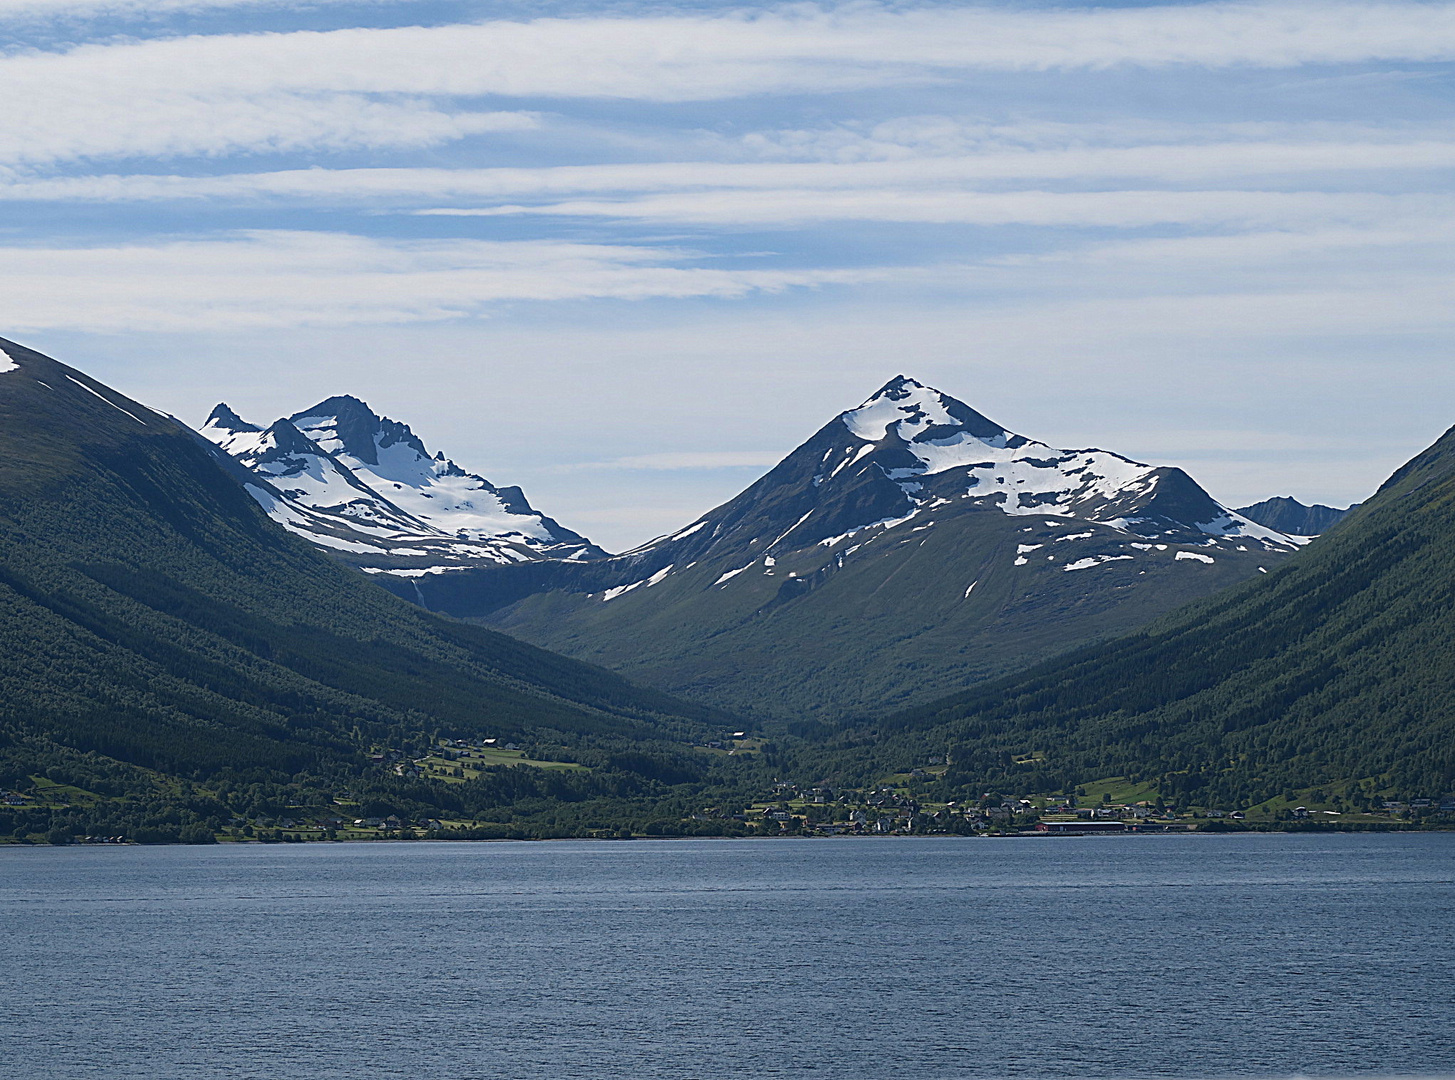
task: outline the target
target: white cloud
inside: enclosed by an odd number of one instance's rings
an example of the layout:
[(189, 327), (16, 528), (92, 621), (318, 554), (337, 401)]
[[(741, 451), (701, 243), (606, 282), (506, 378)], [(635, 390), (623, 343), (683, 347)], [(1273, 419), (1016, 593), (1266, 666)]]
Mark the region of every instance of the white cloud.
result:
[(0, 162), (22, 165), (46, 164), (69, 159), (140, 156), (219, 155), (228, 153), (429, 147), (481, 133), (526, 130), (539, 124), (534, 113), (443, 111), (421, 101), (381, 100), (358, 94), (323, 94), (269, 93), (252, 96), (205, 96), (157, 91), (142, 98), (101, 93), (94, 97), (32, 90), (33, 104), (19, 108), (19, 94), (0, 116)]
[(18, 329), (60, 328), (99, 331), (224, 329), (421, 322), (481, 315), (502, 301), (732, 297), (802, 287), (883, 279), (887, 272), (826, 270), (727, 270), (687, 265), (689, 256), (650, 248), (541, 241), (497, 242), (467, 240), (392, 242), (342, 234), (270, 231), (209, 238), (109, 246), (0, 248), (0, 325)]
[[(1027, 149), (992, 144), (974, 153), (922, 156), (905, 146), (895, 159), (793, 162), (680, 161), (517, 168), (414, 168), (306, 169), (204, 176), (125, 174), (38, 178), (24, 173), (0, 171), (0, 200), (152, 201), (176, 199), (340, 200), (395, 206), (451, 199), (474, 203), (513, 198), (547, 199), (580, 194), (654, 193), (706, 189), (753, 191), (915, 189), (960, 191), (964, 186), (1012, 181), (1089, 183), (1122, 180), (1207, 184), (1256, 177), (1295, 183), (1341, 173), (1364, 175), (1410, 170), (1447, 170), (1455, 166), (1455, 143), (1445, 131), (1389, 132), (1319, 130), (1310, 138), (1282, 128), (1278, 138), (1231, 140), (1223, 129), (1212, 130), (1212, 141), (1192, 142), (1194, 132), (1183, 131), (1184, 141), (1128, 146), (1085, 145), (1093, 133), (1081, 133), (1078, 146)], [(421, 109), (376, 112), (371, 129), (354, 123), (353, 138), (441, 140), (455, 136), (457, 118)], [(536, 123), (529, 113), (470, 114), (469, 122), (499, 130)], [(246, 144), (256, 133), (229, 134), (225, 126), (185, 137)], [(158, 143), (177, 139), (160, 119), (154, 125)], [(125, 132), (105, 136), (116, 145), (142, 140)], [(330, 137), (320, 111), (314, 119), (319, 138)], [(30, 152), (46, 152), (44, 138), (38, 134)], [(308, 138), (300, 124), (296, 139)], [(350, 128), (334, 133), (340, 141)]]
[[(417, 145), (447, 137), (451, 122), (466, 134), (482, 121), (431, 100), (488, 96), (693, 101), (780, 92), (822, 92), (943, 81), (965, 71), (1095, 70), (1119, 66), (1279, 67), (1383, 61), (1421, 62), (1455, 59), (1455, 5), (1447, 3), (1222, 2), (1158, 7), (1035, 10), (962, 7), (900, 8), (871, 4), (704, 15), (556, 18), (440, 26), (199, 36), (79, 46), (63, 52), (14, 52), (0, 60), (0, 159), (30, 161), (133, 154), (204, 153), (298, 145), (314, 127), (336, 123), (344, 134), (319, 145)], [(400, 111), (416, 110), (435, 132), (420, 140), (389, 143), (403, 134)], [(168, 140), (150, 120), (158, 117), (178, 127)], [(214, 116), (223, 137), (209, 137), (205, 118)]]
[[(291, 5), (293, 0), (0, 0), (0, 19), (32, 19), (44, 17), (92, 17), (100, 15), (154, 17), (160, 15), (235, 8), (277, 8)], [(311, 0), (312, 5), (343, 0)]]
[(422, 214), (480, 216), (542, 214), (725, 226), (746, 225), (793, 226), (816, 222), (868, 220), (908, 223), (1136, 228), (1172, 224), (1199, 227), (1248, 227), (1346, 221), (1368, 222), (1423, 212), (1447, 217), (1455, 205), (1450, 196), (1395, 196), (1361, 193), (1202, 190), (1198, 191), (1138, 190), (1086, 192), (1025, 191), (997, 192), (880, 189), (856, 191), (802, 190), (724, 190), (483, 208), (436, 208)]

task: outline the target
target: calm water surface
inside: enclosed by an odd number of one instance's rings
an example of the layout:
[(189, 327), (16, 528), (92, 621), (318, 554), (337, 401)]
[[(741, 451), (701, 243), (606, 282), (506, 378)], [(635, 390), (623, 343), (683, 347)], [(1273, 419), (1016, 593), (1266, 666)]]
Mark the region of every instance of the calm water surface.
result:
[(1455, 835), (1127, 837), (1054, 840), (875, 840), (0, 849), (0, 1075), (21, 1080), (105, 1077), (111, 1080), (585, 1078), (1092, 1078), (1455, 1074)]

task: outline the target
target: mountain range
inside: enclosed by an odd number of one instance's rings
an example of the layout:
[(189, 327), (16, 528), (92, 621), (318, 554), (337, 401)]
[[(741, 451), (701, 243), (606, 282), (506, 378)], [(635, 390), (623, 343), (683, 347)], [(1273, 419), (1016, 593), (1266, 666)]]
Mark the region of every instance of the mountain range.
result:
[(544, 558), (576, 559), (604, 557), (607, 553), (532, 508), (519, 487), (497, 487), (428, 449), (408, 426), (379, 416), (354, 397), (337, 396), (263, 428), (244, 421), (225, 404), (217, 405), (200, 431), (253, 475), (247, 489), (277, 523), (327, 550), (346, 554), (350, 563), (376, 572), (384, 569), (401, 576), (437, 573), (449, 568), (479, 564), (508, 564)]
[(1222, 506), (1180, 469), (1145, 465), (1100, 449), (1061, 450), (1016, 434), (948, 395), (901, 375), (829, 422), (743, 493), (676, 532), (618, 556), (595, 553), (391, 568), (356, 559), (396, 593), (437, 611), (496, 627), (545, 647), (609, 667), (661, 689), (759, 717), (829, 719), (924, 701), (973, 681), (1139, 626), (1172, 608), (1272, 567), (1306, 542)]
[[(1299, 800), (1353, 807), (1455, 787), (1452, 645), (1455, 429), (1396, 473), (1376, 494), (1312, 543), (1259, 526), (1214, 502), (1184, 475), (1098, 451), (1058, 451), (1013, 434), (942, 394), (902, 378), (835, 419), (744, 494), (684, 529), (620, 556), (553, 557), (549, 537), (511, 529), (524, 557), (416, 577), (357, 573), (346, 560), (422, 557), (321, 547), (267, 513), (270, 499), (365, 521), (392, 470), (385, 421), (358, 405), (375, 457), (338, 423), (348, 401), (297, 413), (295, 458), (231, 456), (179, 423), (44, 355), (0, 340), (0, 716), (0, 786), (26, 791), (0, 808), (0, 839), (94, 832), (181, 840), (330, 804), (462, 821), (468, 835), (741, 834), (755, 829), (731, 814), (786, 781), (872, 791), (888, 780), (946, 808), (997, 793), (1069, 796), (1074, 788), (1128, 785), (1181, 805), (1211, 807)], [(967, 577), (934, 539), (983, 562), (960, 595), (1035, 573), (1024, 595), (1039, 602), (1064, 582), (1097, 582), (1097, 569), (1175, 581), (1241, 558), (1265, 569), (1137, 627), (902, 709), (766, 715), (755, 725), (492, 631), (429, 613), (375, 586), (515, 574), (599, 574), (635, 587), (582, 580), (551, 602), (613, 612), (654, 589), (733, 597), (735, 582), (751, 583), (771, 616), (844, 583), (877, 584), (881, 600), (933, 598)], [(483, 546), (498, 536), (462, 517), (489, 486), (415, 446), (415, 495), (383, 500), (440, 536), (451, 526)], [(412, 763), (451, 741), (517, 740), (531, 752), (429, 773)], [(358, 519), (312, 483), (331, 460), (357, 479)], [(460, 483), (443, 511), (424, 501), (433, 474)], [(844, 641), (829, 620), (784, 651)], [(1066, 604), (1119, 602), (1088, 584)], [(877, 642), (859, 654), (865, 665), (894, 644)], [(521, 500), (512, 513), (551, 526)], [(248, 434), (239, 419), (219, 415), (235, 436)], [(805, 666), (805, 682), (830, 676)]]

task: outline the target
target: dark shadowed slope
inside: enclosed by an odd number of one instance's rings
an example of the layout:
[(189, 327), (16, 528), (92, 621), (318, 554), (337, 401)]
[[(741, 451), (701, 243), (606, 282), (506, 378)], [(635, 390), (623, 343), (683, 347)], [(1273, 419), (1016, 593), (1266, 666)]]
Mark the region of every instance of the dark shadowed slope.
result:
[(1434, 794), (1455, 787), (1455, 433), (1454, 429), (1404, 467), (1334, 531), (1266, 575), (1173, 614), (1143, 632), (892, 718), (886, 726), (902, 744), (953, 754), (959, 784), (1058, 788), (1098, 776), (1133, 775), (1156, 780), (1165, 792), (1214, 805), (1234, 805), (1323, 784), (1369, 781), (1368, 787)]
[(1298, 536), (1315, 536), (1324, 533), (1356, 507), (1341, 509), (1320, 504), (1305, 505), (1290, 497), (1274, 497), (1252, 505), (1238, 508), (1237, 512), (1254, 521), (1287, 534)]
[(0, 340), (0, 742), (13, 748), (42, 740), (169, 772), (200, 776), (221, 768), (278, 775), (357, 755), (372, 742), (408, 733), (507, 735), (527, 730), (559, 732), (563, 739), (614, 733), (651, 736), (692, 731), (709, 713), (503, 635), (439, 619), (374, 587), (369, 580), (274, 525), (233, 476), (227, 459), (182, 425), (45, 356)]

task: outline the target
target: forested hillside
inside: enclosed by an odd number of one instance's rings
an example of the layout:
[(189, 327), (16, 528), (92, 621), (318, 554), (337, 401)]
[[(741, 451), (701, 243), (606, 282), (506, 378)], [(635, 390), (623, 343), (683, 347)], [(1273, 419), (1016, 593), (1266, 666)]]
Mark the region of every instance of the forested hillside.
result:
[(396, 782), (368, 757), (376, 747), (417, 748), (440, 738), (521, 736), (599, 756), (614, 747), (671, 746), (732, 720), (497, 633), (440, 619), (392, 596), (268, 520), (216, 451), (181, 425), (40, 354), (0, 340), (0, 515), (0, 788), (23, 787), (38, 775), (89, 793), (156, 799), (195, 783), (282, 784), (310, 774), (322, 788)]
[(961, 789), (1066, 790), (1098, 777), (1123, 776), (1154, 782), (1164, 795), (1206, 805), (1244, 805), (1288, 791), (1332, 787), (1353, 794), (1378, 791), (1435, 795), (1455, 786), (1455, 433), (1454, 429), (1392, 476), (1375, 496), (1324, 537), (1270, 573), (1178, 611), (1139, 633), (889, 719), (873, 752), (879, 768), (887, 758), (950, 754), (947, 785)]

